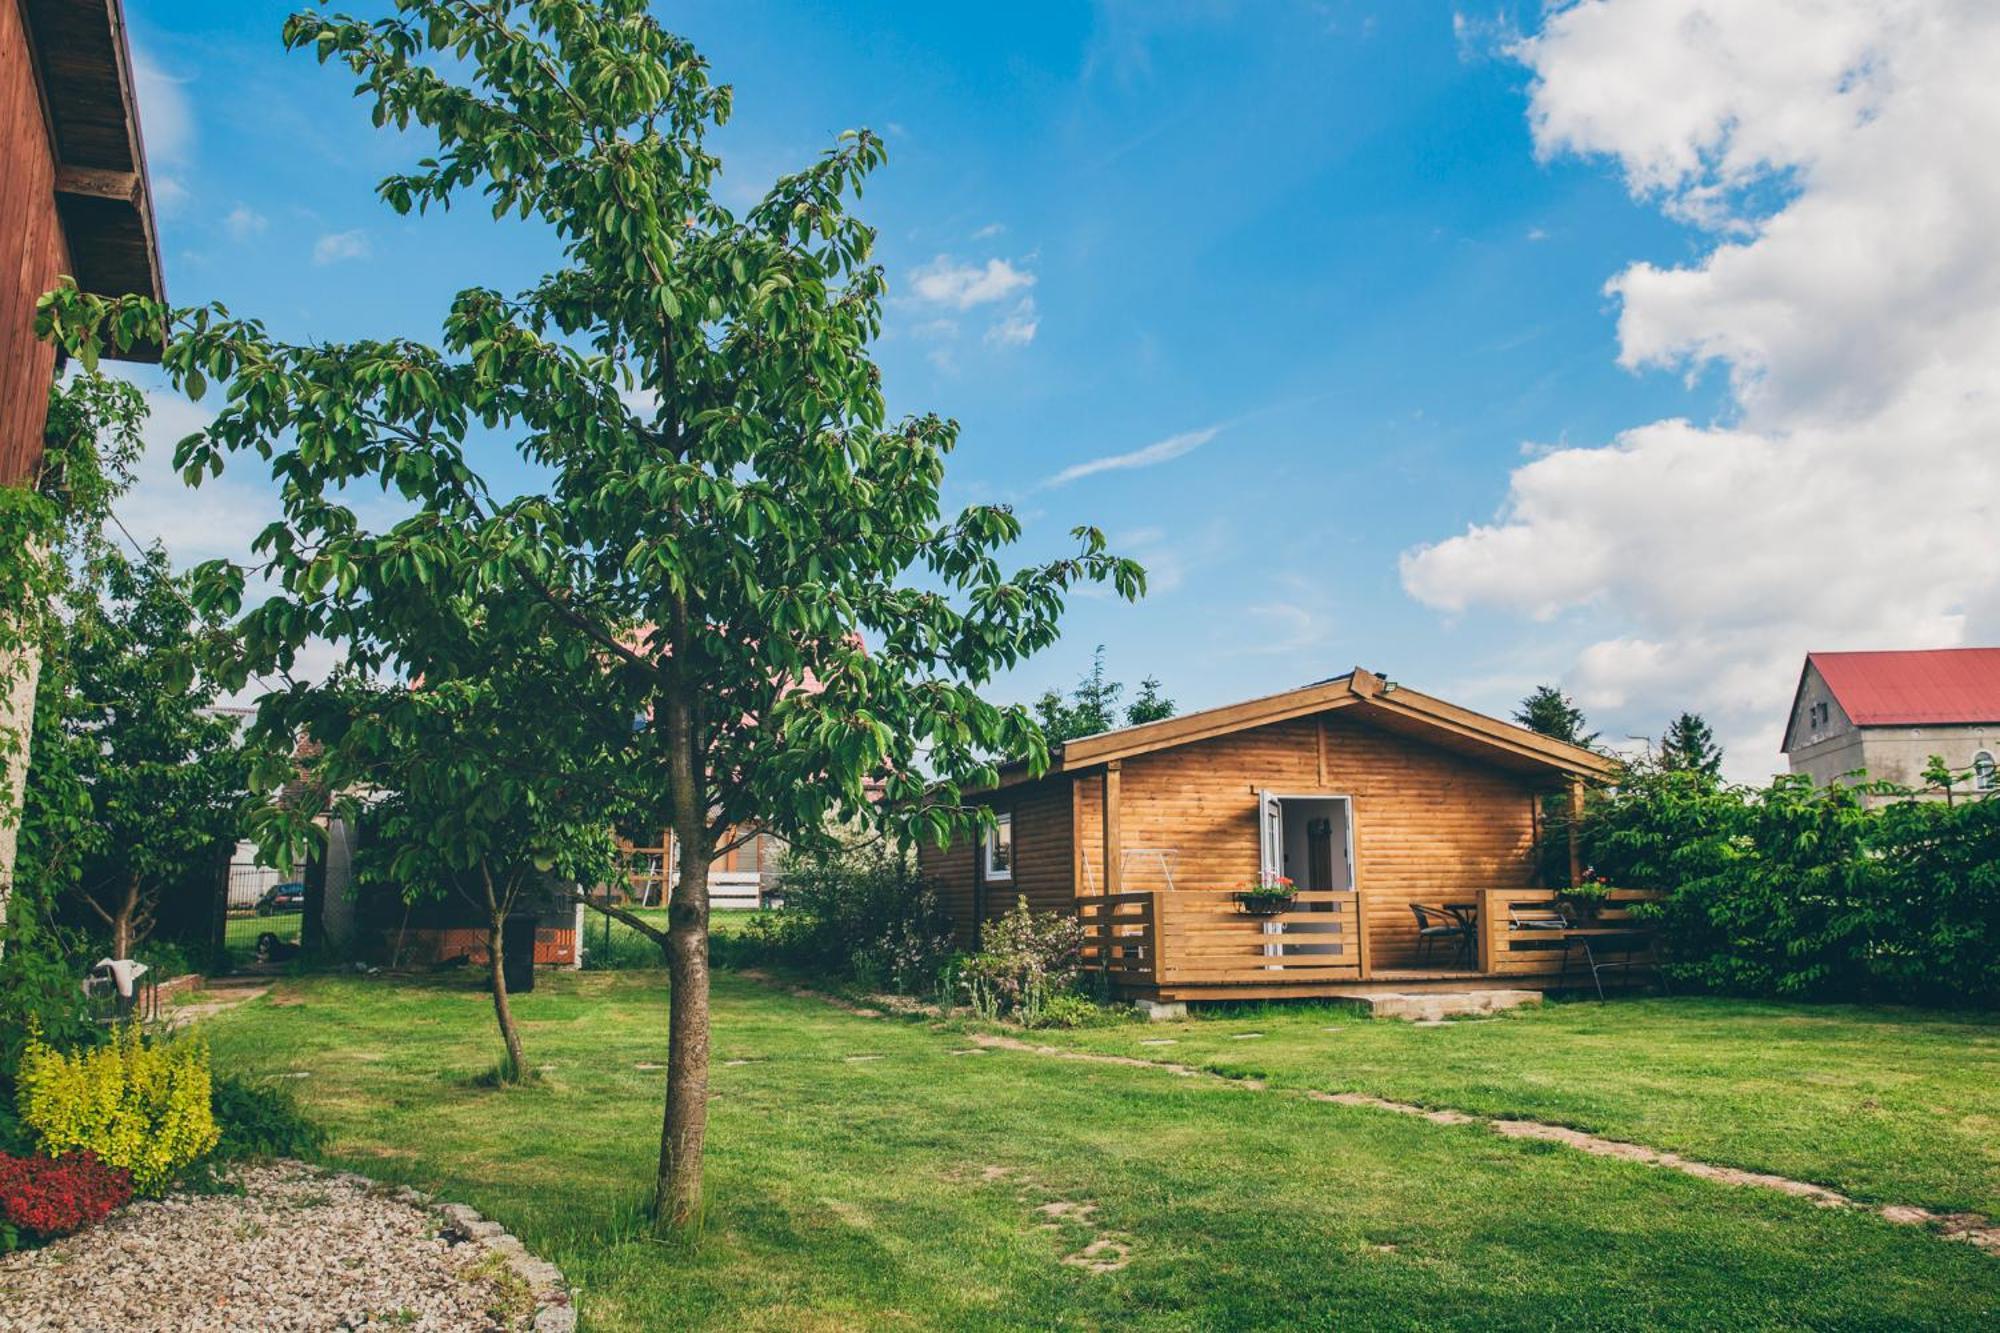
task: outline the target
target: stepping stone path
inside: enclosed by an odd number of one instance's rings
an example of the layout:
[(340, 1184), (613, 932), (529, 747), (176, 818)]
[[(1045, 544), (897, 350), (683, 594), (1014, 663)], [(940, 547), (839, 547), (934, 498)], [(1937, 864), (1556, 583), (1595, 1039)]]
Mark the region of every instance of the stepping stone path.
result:
[[(1870, 1212), (1892, 1224), (1925, 1226), (1944, 1238), (1969, 1242), (1987, 1253), (2000, 1257), (2000, 1222), (1977, 1213), (1942, 1213), (1912, 1205), (1863, 1203), (1831, 1188), (1771, 1174), (1706, 1162), (1640, 1144), (1619, 1141), (1560, 1126), (1531, 1121), (1489, 1118), (1447, 1108), (1430, 1108), (1362, 1093), (1309, 1090), (1296, 1094), (1312, 1101), (1384, 1111), (1420, 1118), (1441, 1126), (1482, 1127), (1510, 1139), (1534, 1139), (1563, 1145), (1588, 1154), (1668, 1169), (1723, 1184), (1767, 1189), (1830, 1208), (1852, 1208)], [(973, 1038), (988, 1046), (1047, 1058), (1152, 1069), (1182, 1077), (1211, 1079), (1252, 1093), (1273, 1092), (1262, 1079), (1227, 1075), (1187, 1065), (1035, 1044), (1015, 1038), (983, 1034)]]
[[(1061, 1258), (1062, 1263), (1099, 1276), (1118, 1271), (1129, 1265), (1133, 1251), (1133, 1238), (1125, 1234), (1097, 1229), (1096, 1223), (1097, 1203), (1069, 1199), (1048, 1198), (1032, 1208), (1033, 1213), (1047, 1220), (1040, 1224), (1043, 1229), (1059, 1233), (1067, 1229), (1082, 1229), (1092, 1237), (1079, 1248)], [(1009, 1166), (989, 1165), (979, 1168), (975, 1182), (985, 1185), (1012, 1185), (1017, 1189), (1016, 1197), (1024, 1203), (1053, 1192), (1034, 1177)]]

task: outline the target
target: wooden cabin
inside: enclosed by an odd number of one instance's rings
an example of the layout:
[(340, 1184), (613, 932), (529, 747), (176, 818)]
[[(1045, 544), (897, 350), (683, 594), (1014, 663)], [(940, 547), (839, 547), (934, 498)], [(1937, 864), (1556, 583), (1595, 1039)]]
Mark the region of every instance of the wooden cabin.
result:
[[(1362, 987), (1404, 988), (1490, 975), (1523, 985), (1553, 984), (1559, 965), (1547, 938), (1515, 938), (1514, 919), (1556, 895), (1537, 881), (1544, 801), (1613, 771), (1603, 756), (1449, 704), (1358, 668), (1347, 675), (1290, 692), (1074, 740), (1059, 747), (1042, 776), (1014, 765), (996, 788), (972, 798), (993, 808), (998, 827), (984, 842), (922, 847), (919, 862), (971, 947), (982, 923), (1026, 900), (1035, 910), (1077, 912), (1092, 928), (1090, 958), (1124, 994), (1168, 1000), (1325, 995)], [(1244, 911), (1233, 891), (1283, 876), (1299, 889), (1289, 910), (1261, 919)], [(1471, 941), (1424, 942), (1412, 905), (1452, 909), (1477, 932)]]

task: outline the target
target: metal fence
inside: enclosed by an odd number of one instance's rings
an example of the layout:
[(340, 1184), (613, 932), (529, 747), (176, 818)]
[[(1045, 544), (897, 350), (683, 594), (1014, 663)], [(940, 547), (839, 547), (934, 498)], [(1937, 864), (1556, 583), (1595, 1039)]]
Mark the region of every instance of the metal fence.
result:
[(285, 880), (285, 876), (279, 871), (256, 862), (254, 848), (251, 844), (239, 843), (228, 867), (227, 890), (227, 907), (232, 912), (253, 908), (266, 891)]

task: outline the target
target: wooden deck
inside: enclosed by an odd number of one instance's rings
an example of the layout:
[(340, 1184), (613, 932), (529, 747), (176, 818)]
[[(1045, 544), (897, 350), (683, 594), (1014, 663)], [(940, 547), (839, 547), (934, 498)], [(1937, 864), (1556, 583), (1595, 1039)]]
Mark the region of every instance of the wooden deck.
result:
[(1656, 896), (1642, 891), (1615, 890), (1594, 919), (1556, 930), (1539, 924), (1562, 894), (1550, 889), (1490, 889), (1478, 891), (1474, 966), (1374, 968), (1369, 953), (1367, 891), (1301, 892), (1286, 912), (1267, 917), (1247, 914), (1227, 892), (1149, 890), (1078, 898), (1077, 911), (1087, 930), (1086, 960), (1120, 996), (1164, 1000), (1338, 998), (1380, 991), (1430, 992), (1493, 988), (1545, 990), (1590, 985), (1590, 974), (1582, 959), (1582, 943), (1627, 945), (1637, 932), (1643, 946), (1630, 952), (1643, 959), (1652, 952), (1652, 931), (1630, 917), (1630, 905)]

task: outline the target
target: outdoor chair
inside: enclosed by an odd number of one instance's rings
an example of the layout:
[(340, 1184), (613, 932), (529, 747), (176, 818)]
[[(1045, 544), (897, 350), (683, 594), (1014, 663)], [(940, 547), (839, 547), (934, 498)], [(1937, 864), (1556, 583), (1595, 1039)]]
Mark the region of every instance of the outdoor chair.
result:
[[(1539, 906), (1527, 904), (1514, 904), (1509, 907), (1509, 925), (1513, 931), (1527, 933), (1541, 932), (1549, 937), (1548, 951), (1561, 950), (1561, 960), (1558, 985), (1566, 981), (1570, 962), (1571, 938), (1568, 933), (1571, 924), (1563, 912), (1551, 906)], [(1534, 951), (1544, 952), (1538, 943)]]
[(1581, 940), (1585, 962), (1591, 973), (1598, 1000), (1606, 1000), (1601, 974), (1609, 969), (1628, 973), (1635, 969), (1651, 969), (1663, 996), (1671, 993), (1666, 973), (1660, 962), (1657, 935), (1650, 928), (1635, 928), (1602, 933), (1594, 939), (1586, 935)]
[(1469, 962), (1473, 939), (1472, 930), (1467, 918), (1440, 907), (1432, 907), (1411, 903), (1409, 907), (1417, 921), (1418, 949), (1418, 966), (1423, 968), (1436, 944), (1448, 940), (1453, 943), (1453, 963), (1461, 966)]

